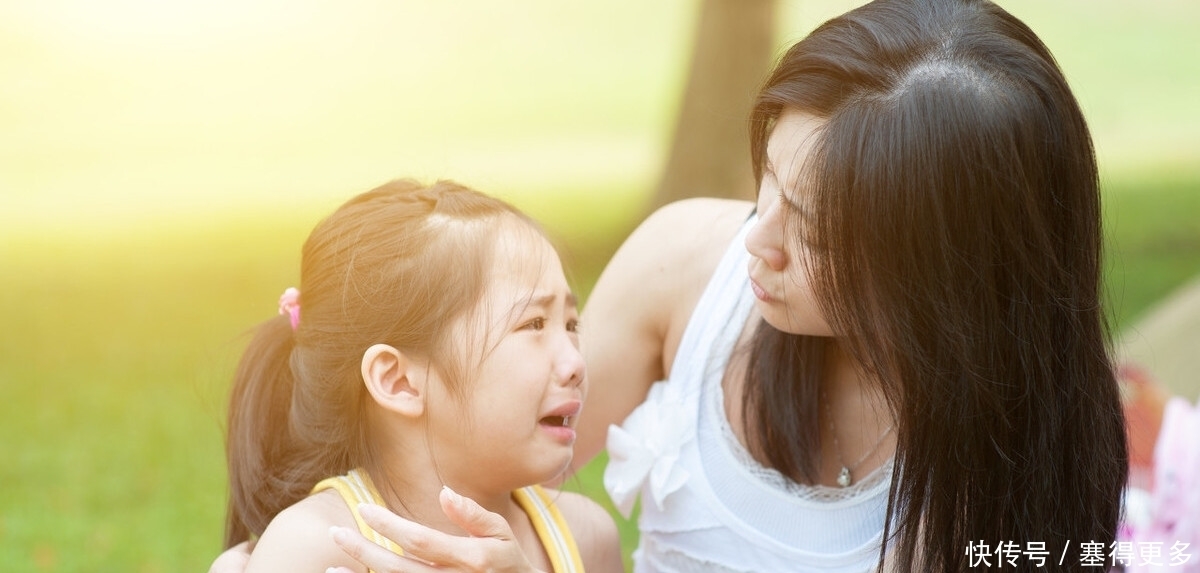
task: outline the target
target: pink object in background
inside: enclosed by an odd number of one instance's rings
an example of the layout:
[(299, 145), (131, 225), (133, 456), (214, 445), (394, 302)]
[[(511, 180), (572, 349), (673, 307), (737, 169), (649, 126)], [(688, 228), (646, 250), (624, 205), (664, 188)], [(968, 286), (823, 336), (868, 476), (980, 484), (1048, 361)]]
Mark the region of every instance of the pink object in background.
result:
[(1200, 405), (1194, 406), (1181, 398), (1176, 397), (1168, 400), (1163, 411), (1162, 423), (1153, 452), (1153, 486), (1147, 490), (1131, 485), (1126, 494), (1126, 512), (1119, 536), (1120, 541), (1132, 542), (1137, 549), (1156, 547), (1161, 551), (1156, 560), (1147, 559), (1139, 550), (1125, 571), (1170, 571), (1200, 573)]

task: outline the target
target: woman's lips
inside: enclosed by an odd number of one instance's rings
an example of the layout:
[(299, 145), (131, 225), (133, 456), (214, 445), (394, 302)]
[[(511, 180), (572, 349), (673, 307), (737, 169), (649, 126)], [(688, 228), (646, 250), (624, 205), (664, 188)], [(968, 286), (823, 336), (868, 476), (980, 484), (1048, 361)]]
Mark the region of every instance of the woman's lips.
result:
[(752, 279), (750, 280), (751, 288), (755, 295), (758, 299), (764, 302), (772, 302), (773, 298), (755, 281)]

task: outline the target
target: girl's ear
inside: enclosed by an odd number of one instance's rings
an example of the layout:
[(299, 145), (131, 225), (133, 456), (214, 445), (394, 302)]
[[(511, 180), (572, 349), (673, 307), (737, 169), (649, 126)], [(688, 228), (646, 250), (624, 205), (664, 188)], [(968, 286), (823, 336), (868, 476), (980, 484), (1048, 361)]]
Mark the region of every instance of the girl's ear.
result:
[(414, 362), (394, 347), (384, 344), (375, 344), (364, 352), (361, 365), (362, 375), (365, 386), (375, 402), (387, 410), (409, 417), (416, 418), (424, 413), (425, 384), (424, 367), (420, 371), (414, 370)]

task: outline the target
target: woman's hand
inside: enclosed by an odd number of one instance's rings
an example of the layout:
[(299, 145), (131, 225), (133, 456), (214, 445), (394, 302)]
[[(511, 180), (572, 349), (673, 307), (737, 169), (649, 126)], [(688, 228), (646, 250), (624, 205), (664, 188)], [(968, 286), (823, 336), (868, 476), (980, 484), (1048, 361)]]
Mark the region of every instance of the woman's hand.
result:
[[(330, 530), (333, 539), (347, 554), (378, 573), (411, 573), (439, 571), (537, 573), (524, 554), (509, 525), (500, 515), (487, 511), (472, 500), (463, 497), (445, 487), (438, 497), (443, 511), (451, 521), (466, 531), (470, 538), (450, 535), (402, 518), (378, 506), (366, 504), (359, 506), (360, 514), (368, 525), (404, 549), (405, 556), (397, 555), (369, 541), (357, 532), (336, 526)], [(329, 572), (352, 573), (342, 567)]]
[(243, 573), (249, 560), (254, 543), (253, 541), (244, 541), (228, 549), (219, 555), (210, 567), (209, 573)]

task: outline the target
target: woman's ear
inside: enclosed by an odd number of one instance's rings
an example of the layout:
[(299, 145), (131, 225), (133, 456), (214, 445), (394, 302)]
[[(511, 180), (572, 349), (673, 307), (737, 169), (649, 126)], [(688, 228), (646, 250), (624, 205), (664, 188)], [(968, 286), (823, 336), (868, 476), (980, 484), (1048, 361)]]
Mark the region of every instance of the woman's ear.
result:
[(362, 375), (365, 386), (375, 402), (385, 409), (409, 417), (419, 417), (424, 413), (425, 383), (424, 368), (419, 372), (414, 369), (414, 363), (404, 354), (394, 347), (384, 344), (375, 344), (364, 352), (361, 365)]

